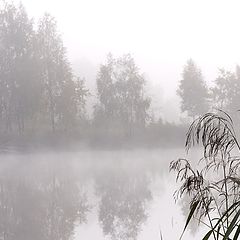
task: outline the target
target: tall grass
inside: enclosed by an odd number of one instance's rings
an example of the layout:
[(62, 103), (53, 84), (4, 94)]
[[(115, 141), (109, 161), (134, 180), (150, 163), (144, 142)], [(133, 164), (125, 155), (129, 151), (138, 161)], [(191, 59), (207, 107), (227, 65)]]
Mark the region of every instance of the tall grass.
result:
[(221, 239), (225, 240), (229, 239), (233, 240), (240, 239), (240, 147), (234, 129), (234, 124), (230, 116), (222, 110), (217, 113), (208, 113), (200, 117), (193, 122), (188, 130), (185, 147), (188, 152), (193, 146), (198, 145), (202, 146), (203, 153), (201, 159), (199, 159), (197, 167), (195, 169), (190, 161), (182, 158), (170, 163), (170, 170), (176, 172), (176, 180), (181, 182), (181, 186), (175, 193), (175, 198), (178, 199), (188, 195), (191, 199), (189, 204), (190, 210), (183, 232), (180, 238), (181, 239), (190, 222), (193, 218), (197, 218), (200, 224), (203, 224), (209, 228), (202, 240), (212, 239), (217, 240)]

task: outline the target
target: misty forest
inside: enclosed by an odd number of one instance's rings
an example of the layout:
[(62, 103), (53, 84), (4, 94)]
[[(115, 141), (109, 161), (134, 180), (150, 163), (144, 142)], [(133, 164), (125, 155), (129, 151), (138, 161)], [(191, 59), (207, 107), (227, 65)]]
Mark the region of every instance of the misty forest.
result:
[[(161, 98), (154, 99), (149, 88), (151, 80), (132, 53), (112, 54), (111, 49), (102, 56), (104, 60), (95, 68), (93, 86), (89, 87), (89, 79), (77, 70), (85, 67), (72, 63), (58, 25), (58, 19), (47, 13), (38, 18), (31, 18), (23, 3), (0, 0), (0, 208), (0, 240), (63, 240), (94, 239), (99, 240), (197, 239), (232, 240), (240, 239), (240, 143), (239, 139), (240, 115), (240, 66), (236, 64), (228, 68), (216, 68), (217, 76), (208, 81), (194, 58), (186, 58), (178, 77), (175, 95), (178, 100), (174, 103), (179, 109), (180, 116), (172, 121), (167, 119), (161, 109)], [(162, 79), (166, 86), (169, 81)], [(160, 109), (159, 114), (153, 104)]]

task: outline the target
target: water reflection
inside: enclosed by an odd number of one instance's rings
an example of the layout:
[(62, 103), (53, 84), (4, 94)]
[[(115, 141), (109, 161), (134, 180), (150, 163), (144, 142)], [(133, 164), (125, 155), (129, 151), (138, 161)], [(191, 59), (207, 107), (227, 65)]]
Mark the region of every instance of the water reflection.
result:
[[(14, 157), (1, 156), (0, 167), (0, 240), (63, 240), (92, 239), (101, 240), (105, 239), (120, 240), (155, 239), (159, 239), (159, 226), (161, 219), (167, 217), (158, 209), (166, 203), (170, 199), (174, 202), (172, 196), (173, 190), (168, 188), (169, 181), (164, 181), (166, 172), (168, 175), (168, 162), (159, 159), (159, 152), (154, 153), (144, 152), (140, 155), (136, 153), (107, 152), (87, 153), (77, 153), (53, 154), (13, 156)], [(172, 157), (166, 156), (162, 153), (162, 159), (172, 159)], [(165, 194), (169, 194), (169, 198), (164, 199)], [(163, 199), (163, 203), (157, 202)], [(182, 230), (182, 223), (179, 230)]]
[(149, 189), (149, 181), (146, 174), (126, 171), (127, 170), (122, 168), (120, 169), (112, 169), (96, 178), (96, 192), (98, 197), (100, 198), (99, 203), (99, 221), (105, 235), (109, 235), (114, 240), (123, 240), (128, 239), (135, 240), (141, 230), (143, 224), (147, 218), (147, 203), (153, 198)]
[(0, 239), (9, 240), (13, 240), (17, 239), (22, 240), (46, 240), (66, 240), (73, 236), (76, 224), (80, 223), (86, 220), (86, 214), (89, 209), (87, 203), (85, 195), (81, 192), (77, 183), (73, 177), (69, 177), (70, 174), (53, 173), (52, 169), (45, 168), (41, 165), (35, 166), (31, 164), (27, 167), (16, 168), (19, 164), (13, 164), (7, 171), (1, 172), (0, 185)]

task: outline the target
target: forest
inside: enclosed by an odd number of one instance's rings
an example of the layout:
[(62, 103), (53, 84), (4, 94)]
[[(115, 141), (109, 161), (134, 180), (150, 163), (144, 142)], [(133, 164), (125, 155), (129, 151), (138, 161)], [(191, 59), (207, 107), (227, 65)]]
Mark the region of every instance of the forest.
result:
[[(67, 56), (67, 50), (64, 45), (61, 35), (58, 30), (56, 19), (47, 13), (35, 23), (35, 20), (29, 17), (23, 5), (17, 5), (2, 1), (0, 7), (0, 122), (1, 146), (40, 145), (66, 145), (74, 142), (81, 143), (86, 146), (116, 146), (120, 147), (143, 146), (167, 146), (170, 141), (172, 146), (180, 145), (190, 122), (198, 116), (213, 109), (219, 109), (226, 110), (238, 117), (238, 104), (240, 97), (240, 67), (236, 66), (236, 72), (220, 69), (218, 77), (212, 81), (212, 88), (205, 81), (201, 70), (192, 59), (188, 60), (183, 68), (182, 76), (179, 72), (179, 83), (177, 94), (180, 98), (183, 121), (177, 122), (166, 122), (161, 117), (156, 118), (151, 110), (151, 99), (146, 90), (146, 79), (130, 54), (116, 57), (110, 53), (106, 55), (106, 61), (99, 66), (95, 81), (96, 93), (90, 92), (86, 85), (87, 78), (76, 75)], [(96, 102), (93, 107), (93, 114), (89, 114), (86, 108), (86, 102), (89, 97), (96, 95)]]

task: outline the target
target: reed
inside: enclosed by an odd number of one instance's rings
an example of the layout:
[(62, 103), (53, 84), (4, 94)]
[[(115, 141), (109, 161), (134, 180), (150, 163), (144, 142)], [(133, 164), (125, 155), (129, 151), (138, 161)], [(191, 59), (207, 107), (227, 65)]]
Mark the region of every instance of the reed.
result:
[(196, 145), (200, 145), (203, 151), (202, 156), (198, 161), (197, 167), (194, 168), (192, 164), (189, 160), (181, 158), (170, 163), (170, 170), (176, 172), (176, 180), (181, 183), (180, 188), (175, 192), (174, 196), (176, 200), (186, 195), (190, 196), (190, 200), (189, 204), (190, 210), (180, 239), (182, 239), (183, 235), (192, 219), (197, 217), (199, 224), (203, 224), (209, 228), (202, 240), (212, 239), (217, 240), (221, 239), (225, 240), (229, 239), (234, 240), (238, 239), (240, 235), (240, 147), (234, 129), (234, 124), (232, 118), (225, 112), (220, 110), (216, 113), (207, 113), (195, 120), (191, 125), (187, 133), (185, 146), (187, 152)]

